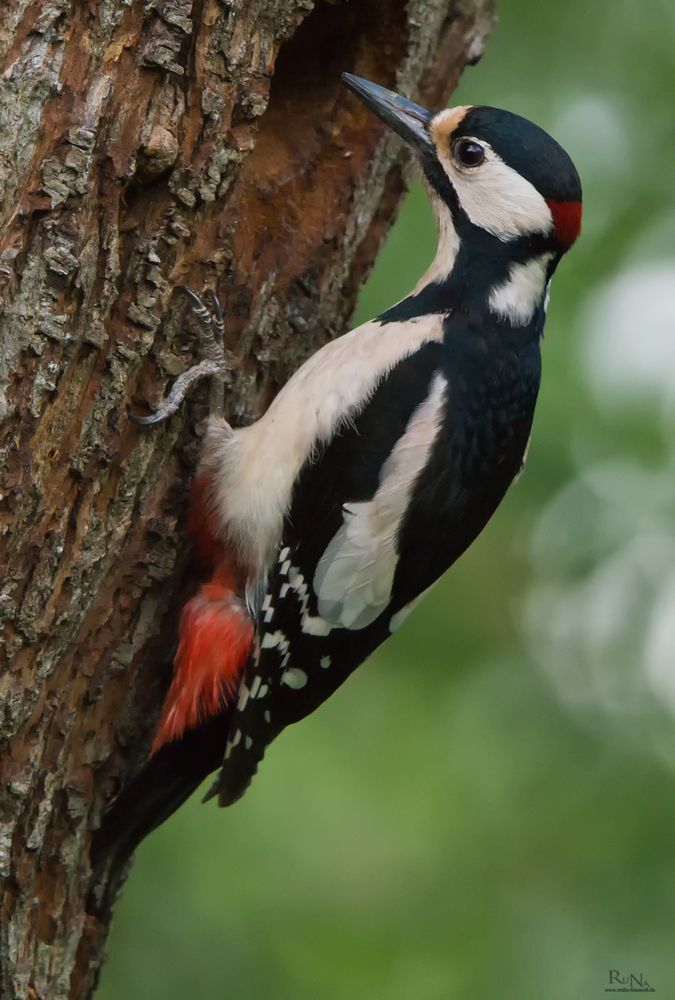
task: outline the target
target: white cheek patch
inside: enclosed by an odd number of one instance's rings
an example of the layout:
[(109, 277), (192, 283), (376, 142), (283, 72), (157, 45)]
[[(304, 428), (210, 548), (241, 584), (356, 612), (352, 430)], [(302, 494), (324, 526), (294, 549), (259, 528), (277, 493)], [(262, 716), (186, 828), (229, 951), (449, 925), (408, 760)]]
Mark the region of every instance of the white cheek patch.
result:
[(553, 255), (546, 253), (528, 261), (511, 265), (509, 275), (506, 281), (492, 289), (489, 299), (489, 309), (501, 318), (509, 320), (514, 326), (523, 326), (530, 322), (536, 310), (545, 298), (547, 282), (547, 267)]
[(435, 373), (427, 399), (419, 405), (411, 417), (405, 430), (382, 467), (379, 486), (371, 501), (344, 505), (344, 522), (328, 545), (318, 564), (313, 583), (320, 615), (335, 626), (355, 630), (363, 628), (372, 623), (389, 604), (398, 557), (398, 536), (417, 478), (426, 465), (439, 430), (445, 406), (447, 382), (442, 374)]
[(504, 241), (531, 234), (549, 234), (553, 228), (553, 217), (545, 199), (532, 184), (504, 162), (484, 140), (476, 139), (486, 149), (486, 160), (475, 168), (462, 168), (455, 163), (448, 150), (438, 150), (439, 159), (457, 194), (461, 206), (473, 224), (482, 228)]

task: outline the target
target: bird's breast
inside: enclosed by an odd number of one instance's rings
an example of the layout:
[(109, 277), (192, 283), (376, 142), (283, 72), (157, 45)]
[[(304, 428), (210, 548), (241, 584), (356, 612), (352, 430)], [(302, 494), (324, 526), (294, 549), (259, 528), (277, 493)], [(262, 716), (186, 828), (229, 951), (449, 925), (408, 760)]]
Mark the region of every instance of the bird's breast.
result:
[(540, 380), (540, 356), (538, 340), (517, 344), (487, 336), (448, 353), (448, 380), (449, 386), (444, 426), (444, 443), (451, 453), (458, 480), (464, 490), (493, 489), (502, 494), (519, 470), (530, 433)]

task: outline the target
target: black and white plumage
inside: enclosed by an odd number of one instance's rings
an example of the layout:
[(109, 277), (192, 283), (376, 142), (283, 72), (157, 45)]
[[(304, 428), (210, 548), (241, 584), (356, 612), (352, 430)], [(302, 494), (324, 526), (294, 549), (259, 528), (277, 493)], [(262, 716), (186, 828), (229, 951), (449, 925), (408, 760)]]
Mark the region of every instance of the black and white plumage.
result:
[[(255, 424), (234, 431), (219, 417), (209, 422), (199, 475), (210, 484), (208, 504), (216, 535), (244, 569), (246, 594), (254, 627), (253, 647), (238, 677), (237, 693), (221, 712), (222, 742), (213, 740), (214, 720), (204, 724), (210, 741), (204, 774), (214, 768), (214, 749), (225, 752), (214, 791), (223, 805), (236, 800), (247, 786), (270, 742), (288, 725), (311, 713), (393, 632), (414, 603), (469, 546), (488, 521), (524, 462), (540, 380), (540, 348), (549, 282), (560, 259), (578, 236), (581, 212), (581, 185), (569, 156), (545, 131), (515, 115), (489, 107), (459, 107), (434, 114), (360, 78), (344, 75), (348, 86), (416, 150), (439, 224), (439, 247), (434, 261), (413, 292), (379, 317), (326, 345), (301, 367)], [(160, 749), (149, 765), (170, 753), (174, 761), (181, 738)], [(146, 818), (129, 844), (154, 824)]]
[[(257, 562), (266, 587), (256, 612), (256, 651), (248, 662), (230, 720), (224, 764), (216, 786), (223, 804), (235, 800), (246, 787), (269, 742), (290, 723), (298, 721), (321, 704), (396, 627), (412, 604), (468, 547), (485, 525), (523, 464), (540, 380), (540, 349), (547, 289), (555, 266), (569, 244), (570, 231), (559, 231), (570, 215), (578, 226), (581, 192), (577, 174), (567, 154), (539, 128), (513, 115), (490, 108), (457, 108), (432, 117), (426, 111), (359, 78), (346, 77), (349, 86), (417, 148), (439, 221), (440, 241), (435, 262), (412, 294), (377, 319), (325, 347), (301, 368), (257, 424), (243, 432), (243, 447), (221, 480), (219, 501), (223, 522)], [(212, 424), (204, 462), (215, 479), (228, 448), (238, 449), (229, 433), (223, 448), (217, 446), (219, 426)], [(477, 165), (461, 163), (462, 154), (482, 160)], [(242, 490), (242, 467), (252, 476)], [(233, 524), (233, 510), (247, 512)]]
[(539, 383), (539, 358), (536, 342), (519, 345), (503, 330), (504, 338), (469, 346), (459, 339), (454, 351), (441, 342), (429, 342), (398, 363), (382, 380), (367, 404), (324, 450), (318, 462), (305, 464), (298, 480), (259, 614), (257, 633), (259, 649), (248, 665), (230, 727), (221, 785), (223, 801), (235, 799), (246, 786), (267, 744), (288, 724), (299, 720), (320, 705), (372, 651), (394, 631), (413, 602), (457, 559), (483, 528), (522, 464)]

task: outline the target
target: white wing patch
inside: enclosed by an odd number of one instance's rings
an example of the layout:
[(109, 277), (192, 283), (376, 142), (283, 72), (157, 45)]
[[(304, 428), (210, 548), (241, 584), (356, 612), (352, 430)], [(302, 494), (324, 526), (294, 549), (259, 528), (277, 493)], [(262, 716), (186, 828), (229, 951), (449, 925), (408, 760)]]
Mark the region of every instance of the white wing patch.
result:
[(434, 376), (428, 396), (413, 413), (403, 434), (382, 467), (379, 486), (371, 501), (345, 504), (343, 510), (344, 522), (331, 540), (317, 565), (313, 586), (317, 597), (319, 614), (334, 626), (355, 630), (363, 628), (373, 622), (389, 603), (398, 556), (398, 536), (417, 478), (426, 465), (440, 426), (446, 397), (447, 381), (438, 371)]
[(255, 424), (234, 430), (221, 419), (211, 418), (202, 449), (200, 473), (211, 477), (215, 486), (211, 499), (216, 520), (225, 536), (234, 541), (245, 560), (262, 575), (272, 559), (281, 535), (283, 520), (291, 500), (293, 486), (304, 463), (316, 448), (329, 442), (337, 431), (362, 410), (383, 378), (402, 360), (430, 341), (443, 341), (443, 316), (438, 313), (382, 325), (379, 321), (369, 322), (327, 344), (309, 359), (281, 390), (264, 415)]

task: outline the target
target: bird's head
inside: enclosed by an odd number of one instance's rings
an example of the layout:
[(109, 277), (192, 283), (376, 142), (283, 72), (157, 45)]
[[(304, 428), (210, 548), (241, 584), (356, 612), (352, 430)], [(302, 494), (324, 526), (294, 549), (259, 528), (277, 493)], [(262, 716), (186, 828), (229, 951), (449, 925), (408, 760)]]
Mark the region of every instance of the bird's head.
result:
[(454, 226), (462, 239), (492, 237), (503, 243), (529, 243), (540, 253), (547, 252), (555, 262), (569, 249), (579, 235), (581, 222), (581, 184), (572, 160), (563, 148), (540, 127), (513, 113), (487, 106), (461, 106), (433, 113), (384, 88), (351, 74), (343, 74), (344, 83), (374, 112), (416, 150), (432, 193), (452, 214)]

